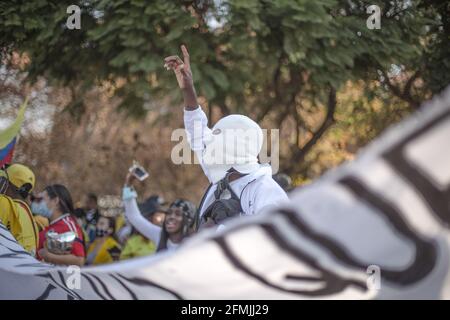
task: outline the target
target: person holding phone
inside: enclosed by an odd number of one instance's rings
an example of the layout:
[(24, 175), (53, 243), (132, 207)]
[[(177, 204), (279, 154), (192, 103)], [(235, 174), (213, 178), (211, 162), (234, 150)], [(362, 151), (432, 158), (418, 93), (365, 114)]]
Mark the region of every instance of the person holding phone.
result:
[(181, 244), (193, 231), (196, 209), (192, 203), (183, 199), (178, 199), (171, 203), (166, 213), (162, 227), (155, 225), (144, 217), (140, 211), (136, 200), (137, 194), (132, 185), (133, 182), (136, 178), (132, 172), (128, 172), (123, 190), (122, 195), (126, 218), (137, 231), (147, 238), (154, 242), (157, 248), (157, 252), (165, 250), (173, 250), (179, 247)]

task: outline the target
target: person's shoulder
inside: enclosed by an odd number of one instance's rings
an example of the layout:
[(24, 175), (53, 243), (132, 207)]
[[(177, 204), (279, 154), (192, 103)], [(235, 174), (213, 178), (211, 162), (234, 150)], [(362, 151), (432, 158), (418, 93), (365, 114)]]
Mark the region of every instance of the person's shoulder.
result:
[(259, 190), (263, 190), (267, 192), (273, 192), (282, 194), (286, 195), (286, 193), (272, 177), (273, 176), (267, 175), (263, 175), (254, 181), (255, 185), (255, 188)]
[(6, 195), (2, 194), (0, 194), (0, 208), (4, 208), (11, 209), (17, 208), (17, 204), (13, 199)]
[(17, 209), (21, 215), (26, 215), (30, 214), (31, 216), (31, 210), (28, 205), (28, 204), (23, 201), (16, 199), (13, 200), (16, 205)]
[(0, 194), (0, 218), (6, 219), (5, 218), (9, 217), (9, 211), (12, 210), (11, 206), (11, 202), (7, 197), (7, 196)]
[(29, 206), (25, 201), (18, 199), (13, 199), (14, 202), (19, 205), (24, 207), (29, 208)]
[(0, 216), (2, 216), (5, 221), (10, 220), (16, 220), (16, 221), (20, 220), (22, 215), (21, 213), (19, 204), (14, 201), (11, 197), (4, 195), (2, 195), (1, 199), (3, 199), (0, 203)]
[(78, 231), (82, 231), (82, 227), (79, 225), (74, 216), (70, 215), (67, 216), (63, 218), (67, 220), (66, 221), (70, 222), (71, 226), (72, 226)]
[(4, 203), (11, 202), (11, 198), (4, 194), (0, 194), (0, 203)]
[(69, 229), (67, 225), (67, 222), (62, 219), (60, 220), (52, 223), (47, 227), (47, 231), (49, 231), (51, 230), (57, 233), (62, 233), (68, 231), (69, 231)]
[(109, 248), (116, 247), (120, 247), (120, 245), (113, 237), (109, 236), (106, 241), (106, 246)]
[(74, 218), (69, 215), (68, 215), (51, 225), (51, 227), (54, 231), (58, 233), (62, 233), (70, 231), (77, 233), (80, 231), (80, 228), (77, 228), (78, 225)]

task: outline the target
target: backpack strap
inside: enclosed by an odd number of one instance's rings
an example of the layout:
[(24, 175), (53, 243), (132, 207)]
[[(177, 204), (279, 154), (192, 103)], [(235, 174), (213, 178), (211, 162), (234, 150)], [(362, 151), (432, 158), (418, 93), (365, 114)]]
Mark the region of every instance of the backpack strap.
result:
[(210, 183), (203, 196), (197, 210), (194, 223), (194, 230), (197, 231), (198, 231), (200, 224), (200, 213), (205, 200), (207, 195), (209, 191), (213, 185), (214, 184)]
[[(218, 182), (217, 187), (214, 193), (216, 200), (219, 199), (220, 199), (221, 194), (226, 190), (228, 190), (230, 193), (232, 198), (233, 198), (236, 200), (240, 201), (240, 197), (238, 197), (229, 184), (229, 179), (230, 175), (234, 172), (228, 172), (225, 177)], [(240, 175), (243, 176), (245, 175)]]
[[(240, 197), (238, 197), (229, 184), (229, 177), (235, 172), (228, 172), (225, 177), (218, 182), (217, 183), (216, 190), (214, 191), (214, 195), (215, 199), (203, 212), (207, 212), (217, 204), (215, 203), (222, 201), (220, 197), (225, 190), (229, 191), (231, 195), (231, 199), (236, 200), (239, 205), (239, 212), (243, 212)], [(197, 229), (197, 231), (201, 224), (200, 218), (200, 214), (201, 206), (200, 206), (198, 211), (198, 215), (196, 229)], [(208, 192), (212, 185), (211, 185), (205, 193), (204, 197), (205, 199)], [(241, 177), (245, 175), (246, 174), (241, 174)], [(203, 198), (202, 202), (202, 204), (204, 200)]]

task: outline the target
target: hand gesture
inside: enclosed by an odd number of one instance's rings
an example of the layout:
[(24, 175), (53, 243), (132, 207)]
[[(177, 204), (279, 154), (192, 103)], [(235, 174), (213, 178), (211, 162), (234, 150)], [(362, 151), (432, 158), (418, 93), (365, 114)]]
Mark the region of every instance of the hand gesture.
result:
[(180, 89), (189, 89), (193, 88), (193, 79), (190, 64), (190, 58), (189, 54), (185, 45), (182, 45), (181, 48), (183, 55), (183, 61), (177, 55), (166, 57), (164, 60), (165, 64), (163, 65), (169, 70), (174, 70)]

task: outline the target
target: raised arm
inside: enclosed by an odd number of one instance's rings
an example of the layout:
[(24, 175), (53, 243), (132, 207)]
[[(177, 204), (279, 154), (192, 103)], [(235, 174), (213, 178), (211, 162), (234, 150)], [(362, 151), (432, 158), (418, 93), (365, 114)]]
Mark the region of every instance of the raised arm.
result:
[(209, 178), (208, 172), (203, 165), (202, 156), (206, 144), (211, 137), (211, 129), (207, 127), (208, 120), (206, 115), (198, 103), (190, 64), (190, 57), (188, 52), (186, 46), (182, 45), (181, 48), (183, 55), (183, 61), (177, 56), (170, 56), (164, 59), (165, 65), (170, 71), (170, 69), (174, 70), (176, 76), (184, 98), (184, 123), (188, 141), (192, 150), (195, 152), (206, 176)]
[(130, 174), (128, 174), (125, 186), (124, 186), (122, 195), (125, 212), (126, 217), (133, 227), (137, 229), (143, 236), (149, 239), (154, 242), (157, 247), (160, 240), (161, 232), (161, 228), (155, 225), (143, 217), (137, 205), (136, 199), (137, 195), (135, 191), (130, 184)]

